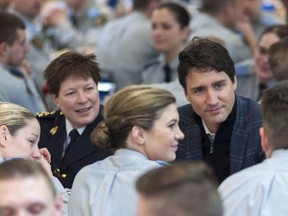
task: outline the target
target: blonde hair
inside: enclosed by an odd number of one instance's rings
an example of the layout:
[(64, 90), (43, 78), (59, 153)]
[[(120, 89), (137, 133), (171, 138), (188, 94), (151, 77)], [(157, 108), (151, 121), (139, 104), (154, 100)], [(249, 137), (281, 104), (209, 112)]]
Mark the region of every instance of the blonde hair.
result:
[(104, 120), (94, 130), (91, 135), (91, 140), (96, 144), (105, 148), (114, 150), (120, 148), (126, 147), (126, 141), (129, 133), (134, 126), (138, 126), (146, 130), (152, 129), (154, 123), (160, 116), (164, 108), (171, 104), (175, 103), (176, 101), (175, 97), (169, 92), (165, 90), (151, 87), (147, 85), (131, 85), (115, 93), (107, 102), (104, 109)]
[(36, 117), (27, 109), (18, 105), (12, 103), (6, 102), (0, 102), (0, 126), (4, 125), (8, 128), (11, 135), (13, 136), (19, 129), (23, 128), (27, 124), (27, 120), (32, 119), (36, 119)]

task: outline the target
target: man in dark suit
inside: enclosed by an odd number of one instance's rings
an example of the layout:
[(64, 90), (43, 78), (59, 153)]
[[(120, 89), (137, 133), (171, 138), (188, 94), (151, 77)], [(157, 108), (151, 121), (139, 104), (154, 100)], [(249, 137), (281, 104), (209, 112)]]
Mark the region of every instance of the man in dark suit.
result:
[(81, 168), (87, 165), (103, 159), (112, 153), (93, 144), (90, 139), (90, 134), (96, 126), (103, 118), (100, 112), (100, 105), (99, 94), (97, 85), (100, 78), (100, 70), (95, 60), (95, 54), (81, 54), (77, 52), (70, 51), (61, 55), (50, 63), (44, 72), (46, 81), (52, 98), (55, 104), (61, 109), (50, 113), (41, 113), (37, 115), (41, 126), (41, 135), (39, 143), (39, 147), (45, 147), (51, 152), (51, 165), (53, 173), (61, 182), (65, 188), (71, 188), (75, 176)]
[(192, 103), (178, 108), (180, 119), (179, 125), (186, 137), (180, 143), (177, 155), (178, 159), (191, 160), (203, 160), (212, 167), (220, 183), (228, 176), (242, 169), (261, 162), (264, 158), (264, 154), (261, 148), (259, 130), (262, 125), (262, 114), (259, 106), (255, 101), (235, 95), (235, 90), (237, 86), (234, 64), (227, 50), (221, 45), (208, 39), (195, 38), (179, 55), (178, 75), (180, 83), (184, 89), (186, 100)]

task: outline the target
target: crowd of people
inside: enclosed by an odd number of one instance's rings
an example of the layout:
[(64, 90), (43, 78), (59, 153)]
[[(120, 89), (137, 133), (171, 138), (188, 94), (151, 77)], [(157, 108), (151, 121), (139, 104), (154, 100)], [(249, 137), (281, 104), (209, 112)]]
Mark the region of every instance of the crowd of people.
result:
[[(274, 12), (266, 11), (262, 0), (202, 0), (200, 5), (194, 1), (168, 0), (133, 0), (129, 1), (91, 0), (0, 0), (0, 9), (0, 215), (79, 216), (193, 216), (223, 216), (288, 215), (288, 209), (283, 200), (288, 197), (287, 133), (288, 123), (288, 32), (287, 17), (279, 16), (275, 11), (281, 2), (274, 3)], [(112, 83), (115, 88), (104, 89), (101, 84)], [(288, 4), (283, 0), (283, 8)]]

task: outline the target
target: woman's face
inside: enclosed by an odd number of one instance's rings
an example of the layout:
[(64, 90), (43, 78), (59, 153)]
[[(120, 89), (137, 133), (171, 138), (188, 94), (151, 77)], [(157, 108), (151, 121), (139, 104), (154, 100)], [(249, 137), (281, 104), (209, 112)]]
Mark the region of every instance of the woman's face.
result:
[(3, 156), (5, 158), (18, 158), (16, 157), (35, 160), (40, 159), (40, 155), (38, 147), (38, 144), (40, 136), (40, 126), (37, 119), (28, 119), (26, 125), (20, 129), (12, 136), (8, 130), (7, 135), (7, 141), (5, 149), (5, 152)]
[(64, 114), (66, 118), (67, 118), (74, 128), (79, 128), (89, 124), (95, 120), (99, 113), (100, 102), (98, 88), (94, 81), (91, 77), (87, 79), (71, 75), (69, 76), (62, 82), (58, 97), (54, 96), (54, 101)]
[(172, 161), (176, 159), (176, 153), (178, 146), (179, 140), (183, 139), (184, 135), (178, 126), (179, 118), (178, 112), (175, 104), (171, 104), (165, 108), (161, 114), (159, 119), (155, 120), (153, 127), (149, 130), (144, 132), (144, 141), (145, 139), (144, 148), (144, 154), (151, 160), (162, 160), (168, 162)]
[(260, 79), (260, 81), (266, 83), (273, 79), (274, 78), (271, 70), (269, 64), (268, 55), (268, 51), (271, 45), (279, 41), (280, 39), (278, 36), (273, 33), (266, 33), (268, 34), (264, 34), (260, 40), (256, 48), (255, 55), (255, 70), (256, 74)]
[(189, 32), (188, 27), (183, 28), (182, 29), (180, 25), (176, 20), (173, 13), (169, 10), (166, 8), (161, 8), (163, 9), (156, 10), (153, 12), (152, 19), (152, 35), (155, 48), (160, 52), (167, 53), (168, 53), (172, 52), (176, 50), (177, 52), (181, 50), (183, 46), (185, 40), (188, 36)]

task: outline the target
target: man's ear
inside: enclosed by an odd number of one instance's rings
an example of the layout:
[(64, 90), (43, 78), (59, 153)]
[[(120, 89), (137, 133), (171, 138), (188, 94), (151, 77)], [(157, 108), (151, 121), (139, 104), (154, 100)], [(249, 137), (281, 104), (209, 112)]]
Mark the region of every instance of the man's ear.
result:
[(144, 129), (138, 126), (133, 126), (132, 131), (132, 135), (134, 139), (137, 143), (137, 144), (142, 145), (145, 143), (144, 134)]
[(234, 92), (237, 88), (237, 78), (235, 74), (234, 78), (234, 82), (233, 84)]
[(10, 135), (9, 128), (8, 130), (7, 126), (3, 125), (1, 126), (0, 127), (0, 145), (5, 147), (7, 144), (8, 136)]
[(7, 49), (8, 44), (6, 42), (2, 42), (1, 44), (0, 42), (0, 56), (4, 56)]
[(270, 151), (271, 151), (268, 140), (267, 132), (265, 128), (263, 127), (262, 126), (259, 130), (260, 135), (261, 139), (261, 146), (263, 151), (264, 151), (266, 158), (270, 157)]

